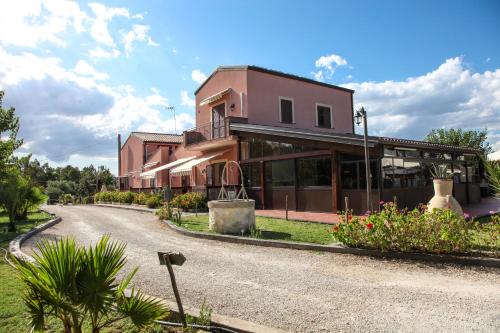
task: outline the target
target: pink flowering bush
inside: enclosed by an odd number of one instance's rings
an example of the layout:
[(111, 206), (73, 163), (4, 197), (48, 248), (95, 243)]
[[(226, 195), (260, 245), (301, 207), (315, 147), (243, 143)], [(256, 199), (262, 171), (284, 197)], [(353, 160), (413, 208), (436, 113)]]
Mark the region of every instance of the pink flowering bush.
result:
[(384, 251), (422, 252), (431, 253), (462, 253), (469, 252), (473, 247), (473, 234), (477, 227), (477, 223), (467, 221), (464, 216), (460, 216), (448, 209), (436, 209), (431, 213), (427, 212), (424, 206), (411, 210), (399, 210), (394, 203), (384, 203), (380, 212), (370, 213), (362, 217), (353, 217), (351, 213), (343, 214), (341, 223), (333, 227), (331, 233), (334, 238), (348, 246), (378, 249)]

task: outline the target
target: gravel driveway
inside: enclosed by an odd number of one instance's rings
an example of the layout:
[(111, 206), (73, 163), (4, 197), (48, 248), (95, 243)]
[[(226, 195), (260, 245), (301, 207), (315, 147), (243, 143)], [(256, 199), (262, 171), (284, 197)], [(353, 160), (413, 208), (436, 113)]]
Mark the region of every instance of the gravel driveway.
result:
[[(49, 210), (63, 218), (63, 222), (34, 237), (57, 237), (63, 235), (73, 235), (83, 244), (94, 242), (103, 234), (110, 233), (113, 239), (127, 242), (128, 268), (139, 265), (140, 270), (134, 281), (147, 293), (174, 300), (165, 268), (158, 265), (156, 250), (180, 251), (188, 258), (184, 266), (175, 269), (182, 299), (188, 306), (199, 307), (205, 297), (215, 313), (292, 331), (309, 332), (468, 332), (473, 331), (500, 332), (500, 271), (493, 269), (469, 268), (367, 258), (350, 255), (268, 248), (196, 239), (176, 234), (160, 223), (152, 214), (118, 209), (90, 206), (72, 206), (66, 207), (50, 206)], [(34, 241), (30, 240), (23, 247), (29, 251)]]

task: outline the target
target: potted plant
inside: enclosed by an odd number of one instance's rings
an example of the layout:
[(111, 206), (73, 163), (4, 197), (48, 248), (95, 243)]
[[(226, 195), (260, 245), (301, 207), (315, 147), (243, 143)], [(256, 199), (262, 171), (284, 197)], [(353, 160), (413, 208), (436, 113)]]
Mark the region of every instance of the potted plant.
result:
[(452, 195), (453, 186), (453, 182), (452, 178), (453, 174), (448, 170), (448, 166), (444, 164), (439, 165), (433, 164), (430, 171), (433, 178), (434, 194), (433, 198), (429, 201), (427, 210), (430, 212), (436, 208), (448, 208), (458, 214), (462, 215), (463, 213), (462, 209), (458, 202)]

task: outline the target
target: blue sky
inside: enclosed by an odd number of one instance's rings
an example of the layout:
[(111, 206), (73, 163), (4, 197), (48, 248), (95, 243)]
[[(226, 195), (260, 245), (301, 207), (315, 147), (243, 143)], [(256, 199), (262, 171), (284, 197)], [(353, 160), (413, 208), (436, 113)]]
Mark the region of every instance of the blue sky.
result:
[(296, 3), (289, 1), (127, 1), (76, 2), (57, 0), (19, 0), (3, 3), (0, 15), (0, 89), (6, 90), (5, 104), (15, 106), (21, 118), (21, 135), (26, 141), (20, 153), (32, 152), (37, 158), (58, 165), (104, 164), (116, 169), (116, 132), (125, 135), (134, 130), (173, 132), (172, 115), (163, 108), (168, 105), (176, 106), (179, 130), (194, 126), (194, 90), (217, 65), (255, 64), (356, 89), (354, 100), (357, 107), (363, 105), (368, 110), (370, 134), (420, 139), (433, 127), (450, 127), (470, 129), (489, 127), (491, 144), (500, 152), (500, 1), (312, 1)]

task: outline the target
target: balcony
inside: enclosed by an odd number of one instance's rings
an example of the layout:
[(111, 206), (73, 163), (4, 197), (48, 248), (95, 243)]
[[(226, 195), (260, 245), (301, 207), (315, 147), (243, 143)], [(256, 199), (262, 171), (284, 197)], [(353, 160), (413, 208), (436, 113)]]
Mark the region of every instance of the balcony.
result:
[(239, 122), (246, 122), (246, 118), (230, 117), (224, 117), (219, 121), (202, 124), (190, 130), (184, 131), (184, 146), (189, 149), (203, 150), (208, 147), (213, 148), (220, 146), (230, 145), (235, 143), (230, 133), (229, 127), (230, 123)]

